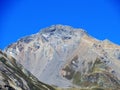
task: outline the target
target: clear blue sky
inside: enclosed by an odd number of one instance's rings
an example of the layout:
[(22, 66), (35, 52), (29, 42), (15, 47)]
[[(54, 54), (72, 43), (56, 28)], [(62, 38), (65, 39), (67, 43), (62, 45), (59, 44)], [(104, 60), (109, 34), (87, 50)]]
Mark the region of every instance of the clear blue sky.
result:
[(108, 39), (115, 43), (120, 44), (120, 0), (0, 0), (0, 48), (2, 49), (6, 47), (9, 44), (16, 41), (17, 40), (21, 37), (32, 34), (37, 32), (42, 28), (55, 24), (59, 24), (68, 25), (72, 26), (76, 28), (82, 28), (86, 30), (89, 34), (98, 39), (102, 40), (107, 38)]

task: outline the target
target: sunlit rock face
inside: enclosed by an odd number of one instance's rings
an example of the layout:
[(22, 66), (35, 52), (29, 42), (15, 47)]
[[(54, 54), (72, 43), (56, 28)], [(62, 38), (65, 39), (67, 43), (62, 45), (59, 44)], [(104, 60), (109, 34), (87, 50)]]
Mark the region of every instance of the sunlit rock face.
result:
[(55, 89), (50, 86), (43, 83), (42, 83), (28, 71), (25, 69), (24, 69), (22, 65), (16, 62), (16, 60), (12, 57), (6, 54), (1, 51), (0, 52), (0, 90), (53, 90)]
[(94, 38), (89, 35), (85, 31), (81, 29), (77, 29), (69, 26), (58, 25), (54, 25), (47, 28), (43, 29), (39, 32), (30, 36), (27, 36), (22, 38), (16, 42), (8, 46), (5, 50), (6, 53), (11, 55), (21, 64), (34, 75), (41, 81), (50, 85), (52, 85), (60, 87), (75, 87), (86, 88), (101, 87), (106, 89), (111, 88), (116, 90), (120, 89), (120, 59), (120, 46), (114, 44), (109, 41), (110, 40), (105, 40), (101, 41)]

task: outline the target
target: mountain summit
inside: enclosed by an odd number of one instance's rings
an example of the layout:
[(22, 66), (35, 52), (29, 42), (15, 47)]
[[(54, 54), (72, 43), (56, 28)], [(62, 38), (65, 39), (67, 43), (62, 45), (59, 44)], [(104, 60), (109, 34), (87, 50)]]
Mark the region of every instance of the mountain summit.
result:
[(78, 29), (68, 26), (58, 25), (54, 25), (47, 28), (41, 30), (37, 33), (29, 36), (24, 37), (20, 39), (16, 42), (8, 46), (5, 50), (6, 53), (12, 56), (21, 64), (34, 75), (41, 81), (47, 84), (56, 86), (60, 88), (68, 88), (72, 87), (83, 88), (99, 88), (109, 90), (109, 89), (114, 90), (112, 89), (119, 90), (120, 88), (120, 46), (114, 44), (108, 40), (98, 40), (92, 37), (83, 30), (82, 29)]

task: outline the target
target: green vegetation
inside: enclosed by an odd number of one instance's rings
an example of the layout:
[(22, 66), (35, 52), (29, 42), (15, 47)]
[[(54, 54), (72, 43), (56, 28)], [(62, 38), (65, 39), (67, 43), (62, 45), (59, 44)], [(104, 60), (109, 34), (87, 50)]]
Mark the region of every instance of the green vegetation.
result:
[[(0, 57), (0, 62), (4, 64), (7, 69), (9, 73), (7, 74), (3, 72), (1, 72), (5, 79), (6, 79), (5, 82), (9, 83), (8, 80), (11, 81), (11, 77), (10, 79), (9, 74), (12, 74), (12, 78), (16, 79), (20, 83), (19, 87), (20, 87), (24, 90), (25, 90), (22, 79), (19, 77), (22, 77), (27, 83), (27, 84), (31, 90), (113, 90), (114, 87), (117, 90), (119, 90), (120, 88), (119, 89), (120, 84), (117, 78), (116, 78), (111, 74), (110, 74), (107, 69), (109, 67), (103, 63), (105, 62), (103, 62), (98, 58), (96, 58), (95, 62), (89, 62), (88, 64), (90, 68), (90, 69), (87, 74), (83, 73), (82, 73), (79, 71), (76, 72), (71, 66), (72, 65), (68, 65), (62, 70), (66, 71), (66, 75), (65, 78), (72, 81), (73, 84), (78, 86), (78, 88), (62, 88), (54, 87), (53, 85), (53, 87), (43, 83), (37, 80), (37, 78), (36, 78), (29, 72), (25, 70), (22, 66), (23, 65), (18, 64), (15, 59), (11, 57), (12, 58), (8, 58), (11, 60), (6, 60), (8, 59), (5, 55), (4, 57)], [(73, 59), (75, 60), (78, 58), (76, 57)]]
[(105, 89), (98, 87), (90, 89), (93, 90), (108, 90), (110, 89)]
[(75, 72), (70, 66), (66, 66), (63, 70), (65, 70), (67, 73), (65, 77), (66, 78), (69, 80), (71, 80), (72, 79)]
[(62, 88), (58, 88), (55, 90), (113, 90), (111, 89), (107, 89), (109, 88), (104, 89), (100, 87), (94, 87), (90, 88), (64, 88), (60, 89)]
[(102, 67), (105, 67), (105, 64), (102, 62), (101, 61), (98, 57), (95, 61), (91, 70), (93, 72), (98, 72), (103, 71)]
[[(118, 79), (114, 77), (111, 73), (109, 73), (108, 69), (109, 67), (103, 62), (98, 58), (97, 57), (94, 63), (90, 62), (88, 64), (90, 68), (89, 69), (88, 73), (86, 74), (81, 74), (79, 71), (75, 72), (75, 73), (72, 79), (73, 81), (71, 82), (79, 87), (84, 88), (86, 89), (84, 90), (113, 90), (111, 89), (116, 88), (116, 90), (120, 89), (120, 87), (119, 89), (120, 83), (119, 84)], [(83, 90), (81, 89), (67, 89), (70, 90)], [(88, 88), (90, 89), (87, 89)]]
[(80, 85), (81, 83), (81, 73), (80, 72), (76, 72), (73, 78), (73, 84)]
[[(20, 77), (22, 77), (27, 83), (27, 84), (31, 90), (56, 90), (54, 88), (37, 80), (37, 78), (35, 78), (32, 74), (28, 73), (30, 74), (26, 74), (22, 71), (23, 67), (19, 68), (21, 67), (17, 67), (19, 66), (16, 62), (14, 58), (13, 57), (10, 63), (9, 63), (8, 59), (7, 61), (5, 57), (1, 57), (0, 59), (0, 63), (1, 61), (5, 66), (8, 71), (9, 74), (12, 74), (12, 77), (18, 81), (19, 83), (20, 81), (21, 86), (20, 86), (23, 90), (26, 88), (23, 88), (23, 83)], [(5, 78), (7, 78), (5, 79), (11, 81), (11, 79), (10, 79), (8, 74), (1, 72), (4, 77)]]

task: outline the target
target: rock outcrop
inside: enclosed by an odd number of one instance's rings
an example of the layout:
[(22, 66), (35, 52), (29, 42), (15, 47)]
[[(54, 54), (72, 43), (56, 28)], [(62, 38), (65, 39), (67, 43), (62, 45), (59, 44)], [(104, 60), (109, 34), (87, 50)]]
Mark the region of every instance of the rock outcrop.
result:
[(30, 72), (23, 68), (21, 64), (18, 64), (14, 58), (6, 54), (1, 51), (0, 52), (0, 90), (55, 90), (55, 89), (48, 85), (41, 82), (30, 73)]
[(53, 26), (43, 29), (39, 32), (30, 36), (27, 36), (22, 38), (16, 42), (8, 46), (5, 50), (6, 53), (13, 56), (15, 59), (34, 75), (41, 81), (47, 84), (56, 86), (62, 88), (76, 87), (79, 88), (99, 88), (108, 90), (111, 89), (119, 90), (120, 88), (120, 46), (114, 44), (108, 40), (102, 40), (104, 41), (98, 40), (96, 39), (87, 34), (87, 32), (81, 29), (79, 29), (73, 28), (69, 26), (57, 25), (53, 25)]

